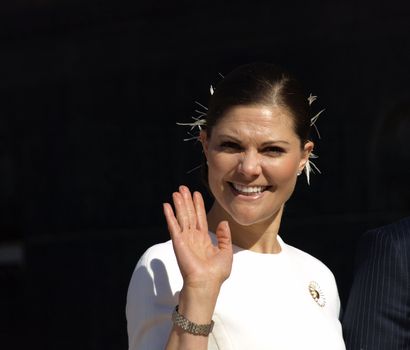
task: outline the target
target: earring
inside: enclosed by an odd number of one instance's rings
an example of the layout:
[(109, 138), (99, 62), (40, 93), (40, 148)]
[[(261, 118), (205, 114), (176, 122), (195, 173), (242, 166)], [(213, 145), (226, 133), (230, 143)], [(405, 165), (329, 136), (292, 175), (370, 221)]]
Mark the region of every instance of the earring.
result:
[(297, 176), (300, 176), (302, 172), (300, 171), (298, 171), (297, 174)]

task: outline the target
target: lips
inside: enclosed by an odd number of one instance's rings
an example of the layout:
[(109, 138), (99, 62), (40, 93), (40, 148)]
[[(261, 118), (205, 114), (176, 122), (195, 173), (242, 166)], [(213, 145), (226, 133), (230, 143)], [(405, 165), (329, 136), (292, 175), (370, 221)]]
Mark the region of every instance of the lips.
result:
[(237, 193), (243, 195), (248, 196), (252, 196), (260, 194), (268, 189), (271, 186), (247, 186), (229, 182), (230, 187)]

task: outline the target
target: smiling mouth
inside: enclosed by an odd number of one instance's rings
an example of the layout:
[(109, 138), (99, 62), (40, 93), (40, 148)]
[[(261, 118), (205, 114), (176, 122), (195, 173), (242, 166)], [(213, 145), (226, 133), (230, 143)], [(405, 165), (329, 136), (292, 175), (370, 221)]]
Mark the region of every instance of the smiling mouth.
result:
[(247, 186), (236, 184), (231, 182), (227, 182), (235, 193), (247, 196), (254, 196), (262, 193), (271, 187), (272, 186)]

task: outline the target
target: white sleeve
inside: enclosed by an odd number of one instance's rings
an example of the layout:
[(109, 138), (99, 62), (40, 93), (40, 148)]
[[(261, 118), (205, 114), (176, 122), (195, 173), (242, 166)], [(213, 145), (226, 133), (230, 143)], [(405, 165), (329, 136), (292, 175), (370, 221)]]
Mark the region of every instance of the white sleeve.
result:
[[(153, 349), (157, 350), (164, 349), (172, 327), (171, 319), (171, 315), (177, 301), (177, 297), (171, 288), (172, 272), (170, 277), (168, 270), (169, 257), (160, 258), (162, 252), (163, 254), (164, 249), (157, 248), (163, 245), (158, 245), (150, 248), (146, 251), (137, 264), (132, 276), (128, 290), (126, 309), (127, 327), (129, 346), (129, 350), (149, 350)], [(174, 255), (172, 249), (170, 254)], [(165, 254), (169, 251), (165, 250)]]

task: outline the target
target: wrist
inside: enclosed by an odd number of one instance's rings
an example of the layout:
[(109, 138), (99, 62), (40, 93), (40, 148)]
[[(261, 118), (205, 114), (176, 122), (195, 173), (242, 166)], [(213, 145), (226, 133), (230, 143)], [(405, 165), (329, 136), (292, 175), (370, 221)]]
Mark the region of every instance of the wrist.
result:
[(206, 324), (210, 323), (215, 307), (219, 293), (220, 288), (211, 288), (207, 289), (199, 288), (193, 288), (184, 286), (181, 291), (179, 297), (179, 312), (192, 322), (200, 324)]
[(179, 306), (177, 305), (174, 310), (172, 316), (173, 323), (184, 331), (190, 334), (200, 336), (208, 336), (212, 331), (214, 324), (213, 320), (206, 324), (199, 324), (195, 323), (188, 319), (183, 315), (179, 313)]

